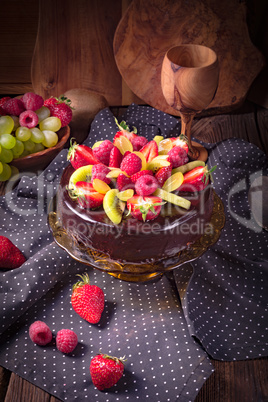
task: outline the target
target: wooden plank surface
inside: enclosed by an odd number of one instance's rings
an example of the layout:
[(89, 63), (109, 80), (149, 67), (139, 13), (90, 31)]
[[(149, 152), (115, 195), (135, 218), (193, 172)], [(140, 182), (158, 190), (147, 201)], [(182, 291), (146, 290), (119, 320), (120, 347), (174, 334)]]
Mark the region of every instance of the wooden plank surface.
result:
[(260, 52), (252, 43), (250, 39), (247, 26), (246, 7), (245, 3), (238, 0), (205, 0), (197, 2), (186, 2), (182, 0), (173, 1), (163, 0), (133, 0), (117, 28), (114, 39), (114, 50), (117, 66), (122, 76), (131, 90), (146, 103), (158, 109), (171, 114), (180, 115), (168, 105), (162, 93), (161, 84), (161, 68), (165, 52), (174, 45), (190, 43), (204, 45), (212, 48), (218, 55), (220, 69), (219, 86), (215, 97), (211, 104), (206, 108), (206, 114), (225, 113), (241, 105), (253, 81), (264, 66), (264, 58)]

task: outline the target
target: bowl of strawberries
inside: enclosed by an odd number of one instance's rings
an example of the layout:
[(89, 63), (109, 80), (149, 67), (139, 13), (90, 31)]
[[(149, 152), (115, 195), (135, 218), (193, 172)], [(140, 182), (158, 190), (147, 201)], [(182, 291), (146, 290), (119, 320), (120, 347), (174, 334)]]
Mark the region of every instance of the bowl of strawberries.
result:
[(48, 165), (67, 144), (70, 134), (69, 124), (72, 118), (72, 110), (69, 100), (62, 96), (58, 98), (54, 97), (44, 100), (42, 96), (31, 92), (28, 92), (21, 96), (12, 98), (7, 96), (0, 99), (0, 181), (8, 181), (12, 174), (12, 167), (16, 168), (20, 171), (31, 171), (35, 172), (43, 169)]

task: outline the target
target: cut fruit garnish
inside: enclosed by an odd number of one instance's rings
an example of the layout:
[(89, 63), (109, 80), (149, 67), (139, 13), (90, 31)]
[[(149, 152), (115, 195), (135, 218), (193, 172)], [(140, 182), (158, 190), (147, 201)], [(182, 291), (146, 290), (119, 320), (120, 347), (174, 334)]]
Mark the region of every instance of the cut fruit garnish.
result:
[(116, 189), (110, 189), (105, 195), (103, 201), (103, 206), (104, 210), (111, 221), (115, 224), (120, 224), (122, 217), (123, 213), (122, 209), (121, 200), (119, 200), (117, 196), (120, 190)]
[(164, 182), (162, 189), (168, 192), (171, 192), (176, 190), (180, 187), (184, 180), (183, 174), (180, 172), (178, 172), (173, 174)]
[(125, 202), (134, 195), (134, 190), (132, 189), (129, 189), (122, 191), (117, 194), (118, 199)]
[(163, 136), (157, 135), (152, 139), (157, 143), (158, 146), (160, 142), (161, 141), (165, 138)]
[(158, 188), (153, 194), (155, 196), (157, 196), (166, 201), (179, 206), (185, 209), (189, 209), (191, 205), (191, 202), (188, 200), (173, 193), (168, 192), (162, 189)]
[(133, 146), (129, 139), (123, 136), (123, 135), (119, 137), (118, 137), (114, 140), (114, 144), (120, 151), (123, 156), (127, 151), (132, 152), (133, 152)]
[(74, 187), (74, 185), (79, 181), (90, 181), (92, 170), (93, 165), (85, 165), (87, 166), (83, 166), (75, 170), (71, 176), (70, 175), (69, 184), (69, 189), (75, 188)]
[(205, 162), (198, 160), (194, 160), (196, 161), (191, 161), (183, 165), (173, 169), (172, 172), (172, 174), (179, 172), (181, 172), (183, 174), (197, 167), (201, 166), (205, 166)]
[(128, 176), (126, 173), (126, 172), (123, 171), (119, 168), (108, 168), (112, 170), (105, 176), (108, 178), (119, 178), (117, 177), (121, 174), (125, 174), (123, 175)]
[(146, 159), (143, 153), (142, 153), (138, 151), (133, 151), (133, 153), (137, 155), (141, 160), (142, 161), (142, 165), (141, 170), (146, 170), (147, 164)]
[(151, 170), (154, 172), (155, 172), (159, 169), (163, 167), (171, 165), (170, 164), (170, 162), (165, 159), (163, 159), (156, 157), (151, 162), (147, 163), (147, 165), (146, 169)]
[(109, 185), (103, 181), (97, 178), (95, 178), (92, 183), (93, 187), (98, 193), (105, 194), (111, 189)]
[(96, 141), (92, 147), (92, 149), (96, 148), (102, 143), (104, 142), (102, 141), (97, 141), (97, 143)]
[(130, 214), (137, 219), (143, 221), (155, 219), (159, 215), (161, 208), (165, 203), (161, 198), (154, 196), (149, 196), (145, 197), (136, 195), (127, 200), (128, 215)]
[(163, 139), (163, 140), (159, 142), (158, 149), (159, 155), (167, 155), (170, 150), (172, 149), (173, 145), (172, 141), (169, 139)]

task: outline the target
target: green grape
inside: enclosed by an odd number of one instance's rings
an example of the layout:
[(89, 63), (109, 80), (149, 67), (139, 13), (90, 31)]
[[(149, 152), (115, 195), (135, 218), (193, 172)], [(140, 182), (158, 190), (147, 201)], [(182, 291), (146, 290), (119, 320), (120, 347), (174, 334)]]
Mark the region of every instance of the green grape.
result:
[(36, 113), (38, 117), (38, 121), (39, 123), (43, 120), (49, 117), (50, 115), (50, 111), (47, 107), (43, 106), (41, 108), (35, 111), (35, 113)]
[(19, 117), (17, 116), (11, 115), (10, 117), (12, 118), (14, 122), (14, 126), (12, 131), (16, 131), (17, 129), (20, 125), (19, 121)]
[(11, 167), (6, 163), (4, 163), (2, 164), (3, 168), (2, 173), (0, 173), (0, 181), (5, 181), (9, 180), (10, 176), (11, 178), (11, 172), (12, 174)]
[(0, 163), (0, 174), (1, 174), (3, 170), (3, 165), (1, 161)]
[(43, 132), (39, 129), (37, 127), (30, 129), (31, 133), (31, 138), (29, 139), (35, 143), (42, 143), (42, 140), (43, 142), (45, 138)]
[(30, 153), (32, 153), (34, 149), (35, 145), (34, 142), (30, 141), (32, 140), (26, 140), (28, 141), (24, 141), (24, 149)]
[(27, 156), (31, 153), (29, 152), (28, 152), (25, 148), (23, 152), (20, 156), (20, 158), (22, 158)]
[(11, 149), (15, 146), (16, 142), (15, 136), (14, 138), (11, 134), (1, 134), (0, 137), (0, 144), (2, 147), (3, 148), (7, 149)]
[(0, 119), (0, 134), (8, 133), (9, 135), (12, 131), (14, 126), (14, 122), (12, 118), (9, 116), (1, 116)]
[(8, 149), (2, 148), (1, 150), (0, 157), (0, 161), (3, 163), (10, 163), (13, 159), (13, 153), (12, 151)]
[(57, 132), (61, 127), (61, 121), (59, 118), (52, 116), (53, 117), (49, 117), (40, 122), (39, 127), (41, 131), (46, 130)]
[(33, 153), (36, 153), (44, 150), (45, 148), (43, 144), (39, 143), (35, 143), (35, 147), (33, 151)]
[(19, 156), (23, 153), (24, 149), (24, 143), (22, 141), (18, 140), (16, 140), (16, 144), (12, 149), (13, 157), (16, 158), (21, 157)]
[[(11, 171), (11, 177), (18, 178), (19, 174), (19, 169), (17, 167), (10, 165)], [(17, 177), (14, 177), (15, 176)]]
[(55, 132), (48, 130), (44, 130), (43, 133), (45, 137), (44, 141), (42, 143), (46, 148), (50, 148), (55, 146), (58, 142), (58, 136)]
[(29, 140), (31, 138), (31, 134), (32, 134), (30, 130), (26, 127), (18, 127), (15, 134), (18, 140), (23, 141), (23, 142)]

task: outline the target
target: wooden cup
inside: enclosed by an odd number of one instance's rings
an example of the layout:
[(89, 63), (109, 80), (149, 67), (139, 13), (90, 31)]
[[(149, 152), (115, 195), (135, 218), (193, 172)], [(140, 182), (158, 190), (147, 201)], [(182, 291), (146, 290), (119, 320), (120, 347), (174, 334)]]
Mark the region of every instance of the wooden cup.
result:
[(181, 134), (187, 136), (189, 144), (189, 151), (191, 159), (198, 159), (200, 156), (200, 150), (192, 146), (191, 137), (191, 129), (192, 121), (196, 113), (200, 112), (210, 104), (216, 93), (218, 85), (219, 75), (219, 67), (217, 55), (213, 50), (205, 46), (192, 44), (184, 44), (173, 47), (166, 52), (162, 65), (161, 76), (161, 85), (164, 97), (169, 105), (180, 113), (181, 119)]

